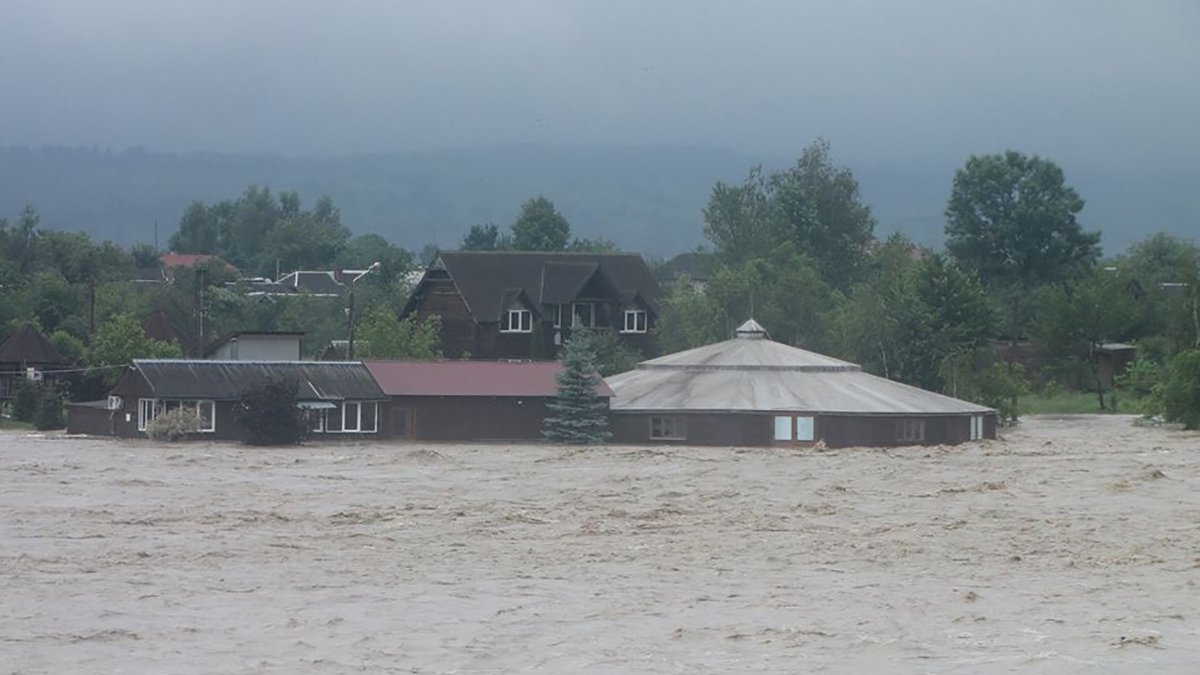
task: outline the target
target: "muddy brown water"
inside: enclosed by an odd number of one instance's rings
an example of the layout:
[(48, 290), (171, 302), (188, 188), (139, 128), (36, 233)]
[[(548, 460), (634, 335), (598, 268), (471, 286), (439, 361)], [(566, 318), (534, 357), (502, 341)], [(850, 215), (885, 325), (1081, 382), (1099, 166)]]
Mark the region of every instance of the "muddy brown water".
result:
[(0, 432), (0, 673), (730, 673), (734, 672), (1053, 673), (1199, 672), (1200, 635), (1200, 434), (1134, 425), (1131, 417), (1029, 418), (998, 441), (953, 447), (792, 452), (766, 449), (610, 447), (583, 450), (541, 445), (362, 444), (261, 450), (222, 444), (173, 445)]

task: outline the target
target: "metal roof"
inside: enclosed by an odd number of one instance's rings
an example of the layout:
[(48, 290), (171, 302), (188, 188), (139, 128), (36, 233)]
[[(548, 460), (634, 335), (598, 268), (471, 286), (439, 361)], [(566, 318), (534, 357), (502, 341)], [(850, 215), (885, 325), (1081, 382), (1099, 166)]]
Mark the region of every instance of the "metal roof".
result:
[(734, 339), (642, 362), (636, 369), (606, 379), (614, 394), (610, 407), (614, 411), (779, 411), (856, 414), (966, 414), (988, 412), (988, 408), (865, 373), (859, 365), (768, 340), (758, 323), (743, 326)]
[(442, 265), (450, 276), (477, 322), (499, 321), (504, 307), (504, 290), (523, 289), (532, 302), (559, 304), (570, 301), (592, 279), (599, 277), (617, 293), (638, 293), (654, 312), (658, 296), (658, 285), (644, 260), (638, 254), (610, 253), (455, 251), (442, 251), (430, 270)]
[(298, 388), (297, 399), (302, 401), (325, 400), (382, 400), (386, 397), (362, 362), (269, 361), (169, 360), (135, 360), (133, 367), (143, 376), (156, 398), (203, 399), (233, 400), (238, 398), (244, 389), (272, 377), (296, 382)]
[[(556, 362), (422, 361), (366, 361), (365, 365), (387, 396), (472, 396), (495, 397), (553, 397), (557, 395), (557, 377), (562, 365)], [(612, 390), (598, 377), (597, 394), (604, 397), (612, 397)]]

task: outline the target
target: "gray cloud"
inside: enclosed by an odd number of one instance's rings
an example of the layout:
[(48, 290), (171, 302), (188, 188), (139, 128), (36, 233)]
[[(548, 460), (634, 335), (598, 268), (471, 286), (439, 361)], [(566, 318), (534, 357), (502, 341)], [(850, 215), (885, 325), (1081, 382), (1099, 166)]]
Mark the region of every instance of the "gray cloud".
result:
[(509, 0), (505, 2), (184, 2), (6, 1), (0, 23), (0, 91), (4, 91), (0, 144), (141, 145), (160, 150), (206, 150), (325, 154), (527, 142), (566, 144), (706, 144), (787, 158), (819, 134), (832, 140), (836, 156), (852, 162), (961, 159), (967, 154), (1013, 147), (1077, 164), (1145, 162), (1183, 166), (1200, 146), (1194, 112), (1200, 109), (1200, 6), (1193, 2), (964, 2), (628, 1)]

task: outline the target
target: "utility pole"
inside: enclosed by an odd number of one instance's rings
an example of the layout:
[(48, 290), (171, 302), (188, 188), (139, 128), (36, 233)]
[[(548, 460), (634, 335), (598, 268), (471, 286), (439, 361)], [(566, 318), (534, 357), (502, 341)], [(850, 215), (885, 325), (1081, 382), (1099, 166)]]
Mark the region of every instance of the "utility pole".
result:
[(357, 282), (372, 272), (377, 271), (381, 265), (378, 261), (370, 265), (367, 269), (350, 280), (349, 285), (349, 297), (347, 314), (348, 316), (348, 335), (347, 360), (354, 360), (355, 332), (355, 290)]

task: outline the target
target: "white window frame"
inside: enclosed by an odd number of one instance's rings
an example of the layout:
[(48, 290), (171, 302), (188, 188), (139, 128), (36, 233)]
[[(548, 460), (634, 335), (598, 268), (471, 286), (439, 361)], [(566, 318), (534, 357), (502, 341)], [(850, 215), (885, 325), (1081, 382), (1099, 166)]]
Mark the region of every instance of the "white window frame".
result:
[(153, 420), (156, 414), (157, 399), (138, 398), (138, 416), (137, 427), (138, 431), (146, 431), (148, 424)]
[(624, 309), (623, 325), (621, 333), (635, 333), (639, 334), (646, 333), (648, 329), (648, 316), (646, 310), (640, 309)]
[[(573, 302), (571, 305), (572, 327), (591, 328), (595, 327), (596, 320), (595, 303), (589, 302)], [(586, 324), (581, 321), (577, 321), (580, 317), (577, 308), (588, 307), (588, 320)]]
[[(532, 333), (532, 311), (528, 309), (511, 309), (507, 311), (505, 320), (502, 324), (500, 333)], [(516, 324), (516, 328), (512, 327)]]
[[(336, 433), (359, 434), (377, 433), (379, 425), (379, 406), (377, 401), (344, 401), (338, 409), (341, 419), (342, 425), (340, 430), (332, 431), (323, 428), (324, 433)], [(371, 406), (374, 411), (373, 422), (371, 428), (363, 428), (363, 411), (365, 406)], [(350, 415), (351, 405), (356, 412)], [(323, 419), (322, 428), (326, 427)]]
[(815, 417), (811, 415), (778, 415), (774, 417), (774, 431), (773, 435), (776, 442), (800, 442), (805, 443), (815, 441)]
[(198, 428), (196, 433), (214, 433), (216, 429), (216, 421), (217, 415), (215, 401), (207, 399), (194, 400), (190, 399), (155, 399), (139, 398), (138, 403), (138, 431), (146, 432), (149, 423), (160, 414), (178, 409), (189, 408), (204, 420), (200, 406), (207, 405), (210, 410), (207, 427)]
[[(357, 401), (344, 401), (342, 407), (342, 433), (359, 433), (361, 425), (361, 407), (362, 403)], [(351, 428), (349, 416), (349, 411), (352, 404), (355, 408), (355, 412), (353, 418), (353, 428)]]
[(562, 313), (563, 305), (560, 303), (553, 306), (552, 316), (553, 320), (553, 328), (562, 328)]
[(983, 438), (983, 423), (984, 419), (982, 415), (973, 415), (971, 418), (970, 439), (971, 441), (980, 440)]

